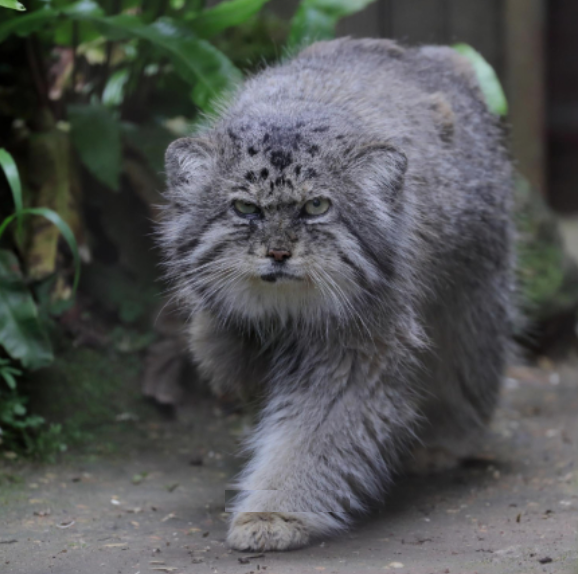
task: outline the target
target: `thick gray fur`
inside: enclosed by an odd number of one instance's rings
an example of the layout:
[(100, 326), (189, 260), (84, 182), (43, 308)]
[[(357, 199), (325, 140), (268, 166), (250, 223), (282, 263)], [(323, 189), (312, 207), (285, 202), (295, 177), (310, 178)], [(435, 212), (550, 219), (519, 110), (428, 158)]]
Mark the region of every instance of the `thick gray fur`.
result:
[[(234, 505), (228, 542), (239, 550), (280, 550), (303, 546), (312, 538), (344, 530), (355, 516), (380, 500), (393, 475), (414, 446), (449, 449), (458, 456), (467, 454), (492, 415), (510, 343), (513, 319), (511, 168), (498, 119), (488, 111), (469, 63), (448, 47), (404, 48), (391, 41), (342, 39), (314, 44), (294, 58), (247, 81), (211, 125), (198, 138), (177, 140), (167, 150), (168, 204), (160, 235), (167, 258), (167, 269), (182, 305), (189, 309), (191, 350), (200, 369), (217, 390), (261, 397), (261, 417), (248, 446), (253, 456), (235, 486), (241, 491)], [(302, 213), (305, 202), (317, 196), (331, 200), (331, 208), (323, 215), (309, 218)], [(262, 209), (258, 219), (241, 218), (232, 206), (235, 199), (251, 203)], [(267, 256), (270, 249), (292, 253), (283, 264)]]

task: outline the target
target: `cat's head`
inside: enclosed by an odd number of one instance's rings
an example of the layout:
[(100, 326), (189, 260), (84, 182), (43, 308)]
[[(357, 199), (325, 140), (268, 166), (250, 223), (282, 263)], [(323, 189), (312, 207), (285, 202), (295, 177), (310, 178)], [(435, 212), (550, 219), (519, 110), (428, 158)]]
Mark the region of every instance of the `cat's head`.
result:
[(404, 154), (386, 142), (354, 142), (351, 135), (335, 128), (331, 123), (278, 118), (269, 122), (233, 122), (198, 139), (185, 138), (174, 142), (166, 153), (167, 192), (168, 208), (161, 230), (161, 239), (168, 259), (167, 268), (185, 302), (208, 307), (221, 316), (255, 320), (292, 317), (311, 323), (329, 315), (344, 321), (356, 318), (360, 301), (366, 301), (392, 282), (395, 271), (396, 214), (399, 210), (407, 161)]

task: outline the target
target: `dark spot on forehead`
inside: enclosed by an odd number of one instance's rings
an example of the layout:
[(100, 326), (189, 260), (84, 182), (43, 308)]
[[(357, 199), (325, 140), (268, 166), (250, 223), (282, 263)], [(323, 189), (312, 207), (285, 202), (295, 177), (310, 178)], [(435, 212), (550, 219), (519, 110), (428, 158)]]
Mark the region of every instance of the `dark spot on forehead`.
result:
[(267, 168), (263, 168), (260, 173), (260, 176), (262, 180), (266, 180), (267, 179), (269, 175), (269, 171)]
[(232, 140), (236, 141), (240, 139), (240, 138), (232, 129), (228, 129), (228, 134)]
[(319, 146), (315, 145), (311, 145), (307, 150), (310, 155), (314, 156), (318, 154), (319, 150)]
[(249, 146), (247, 152), (248, 150), (249, 155), (253, 156), (257, 154), (258, 152), (258, 150), (253, 146)]
[(268, 142), (270, 139), (270, 134), (268, 133), (266, 133), (263, 138), (262, 141), (264, 144)]
[(276, 150), (271, 152), (270, 159), (271, 165), (281, 171), (287, 168), (291, 164), (293, 160), (291, 152), (280, 150)]
[(343, 134), (341, 134), (335, 137), (336, 140), (341, 140), (345, 138), (346, 136)]
[(256, 180), (257, 179), (255, 174), (253, 171), (249, 171), (244, 175), (245, 179), (252, 183), (254, 183)]
[(300, 133), (296, 133), (293, 140), (292, 145), (293, 150), (297, 151), (299, 148), (302, 138), (301, 134)]
[(312, 129), (312, 132), (319, 133), (327, 132), (329, 130), (329, 126), (319, 126)]
[(305, 172), (304, 177), (308, 179), (311, 178), (317, 177), (317, 173), (315, 169), (311, 168), (307, 168)]
[(297, 165), (294, 170), (296, 176), (299, 177), (302, 168), (301, 165)]

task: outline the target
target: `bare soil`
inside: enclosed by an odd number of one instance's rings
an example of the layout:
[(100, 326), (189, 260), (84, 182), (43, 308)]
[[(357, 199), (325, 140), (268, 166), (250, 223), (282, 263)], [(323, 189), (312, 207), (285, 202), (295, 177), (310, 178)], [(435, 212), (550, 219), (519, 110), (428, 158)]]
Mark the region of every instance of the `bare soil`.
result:
[(239, 439), (248, 426), (247, 419), (238, 414), (226, 415), (208, 398), (182, 410), (177, 421), (156, 422), (132, 420), (130, 415), (122, 415), (102, 441), (118, 445), (115, 453), (71, 454), (54, 466), (7, 461), (0, 463), (0, 572), (7, 574), (93, 574), (215, 573), (234, 574), (373, 573), (390, 571), (402, 574), (578, 573), (578, 361), (561, 365), (544, 364), (541, 368), (511, 368), (504, 390), (502, 403), (480, 456), (455, 470), (426, 477), (400, 477), (382, 506), (347, 535), (287, 553), (245, 554), (229, 550), (224, 543), (226, 533), (225, 490), (227, 483), (243, 462), (235, 456)]

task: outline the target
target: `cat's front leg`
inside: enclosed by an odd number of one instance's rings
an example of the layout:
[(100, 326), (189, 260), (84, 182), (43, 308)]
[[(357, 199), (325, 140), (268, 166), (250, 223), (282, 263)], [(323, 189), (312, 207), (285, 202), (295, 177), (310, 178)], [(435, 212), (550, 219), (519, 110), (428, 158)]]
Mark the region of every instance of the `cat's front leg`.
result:
[[(237, 493), (227, 543), (237, 550), (263, 551), (276, 550), (286, 550), (303, 547), (314, 537), (327, 535), (344, 529), (350, 521), (349, 514), (351, 507), (349, 490), (340, 490), (326, 468), (318, 467), (324, 462), (315, 460), (305, 452), (296, 452), (308, 446), (278, 442), (269, 434), (269, 440), (260, 446), (255, 458), (250, 464), (239, 486), (245, 488)], [(293, 446), (295, 451), (288, 451)]]
[(233, 514), (227, 541), (234, 549), (257, 551), (286, 550), (305, 546), (314, 538), (327, 536), (345, 529), (351, 521), (351, 513), (365, 510), (367, 500), (378, 497), (387, 483), (397, 456), (396, 446), (409, 432), (414, 419), (414, 411), (400, 393), (352, 386), (345, 389), (336, 386), (318, 393), (311, 389), (279, 394), (270, 402), (253, 440), (254, 456), (238, 483), (239, 494), (232, 507)]

